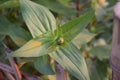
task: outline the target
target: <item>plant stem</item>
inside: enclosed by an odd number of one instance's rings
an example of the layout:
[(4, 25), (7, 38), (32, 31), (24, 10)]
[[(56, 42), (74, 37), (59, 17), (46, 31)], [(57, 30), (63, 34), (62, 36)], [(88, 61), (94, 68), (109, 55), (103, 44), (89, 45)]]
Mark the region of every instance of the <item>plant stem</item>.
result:
[(0, 69), (6, 72), (13, 73), (14, 73), (11, 67), (7, 65), (0, 62)]
[[(22, 76), (20, 71), (18, 65), (15, 63), (14, 58), (8, 58), (9, 61), (13, 71), (16, 78), (16, 80), (22, 80)], [(10, 54), (12, 52), (7, 46), (3, 44), (6, 50), (6, 54)], [(10, 46), (11, 42), (8, 35), (7, 37), (6, 35), (6, 41), (8, 46)]]
[(6, 75), (9, 80), (16, 80), (14, 78), (10, 73), (14, 74), (12, 73), (14, 73), (11, 67), (7, 65), (0, 62), (0, 69), (3, 70), (4, 74)]
[(8, 79), (9, 80), (15, 80), (13, 76), (8, 72), (4, 72)]
[(113, 73), (111, 74), (113, 74), (112, 79), (113, 80), (120, 80), (120, 4), (119, 6), (120, 2), (119, 2), (115, 5), (114, 10), (115, 17), (114, 15), (113, 31), (112, 44), (112, 49), (111, 53), (110, 62)]
[(9, 58), (9, 61), (11, 65), (14, 72), (14, 74), (16, 78), (16, 80), (22, 80), (21, 72), (20, 71), (17, 65), (13, 59), (14, 58)]
[(0, 69), (0, 80), (6, 80), (5, 76), (4, 76), (2, 71)]
[(26, 80), (42, 80), (40, 77), (32, 74), (28, 74), (23, 72), (22, 73)]
[(64, 70), (64, 74), (65, 80), (69, 80), (67, 78), (67, 71)]
[(77, 12), (76, 17), (79, 17), (79, 10), (81, 9), (80, 2), (79, 0), (76, 0), (76, 8)]
[(56, 75), (56, 80), (66, 80), (66, 76), (64, 72), (64, 70), (56, 61), (55, 63)]
[[(13, 71), (16, 78), (16, 80), (22, 80), (22, 76), (18, 66), (15, 62), (13, 58), (8, 58), (9, 61)], [(11, 50), (5, 46), (6, 50), (6, 54), (10, 54), (11, 52)]]

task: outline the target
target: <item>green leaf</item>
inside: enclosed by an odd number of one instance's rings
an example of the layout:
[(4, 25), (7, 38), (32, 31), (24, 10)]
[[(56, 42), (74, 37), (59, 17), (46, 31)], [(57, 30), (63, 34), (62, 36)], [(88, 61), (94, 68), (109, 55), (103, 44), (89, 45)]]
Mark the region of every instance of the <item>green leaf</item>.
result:
[(90, 76), (91, 80), (110, 80), (105, 78), (107, 78), (108, 71), (107, 73), (108, 67), (108, 60), (107, 62), (105, 61), (93, 60), (95, 61), (88, 59), (86, 61), (88, 65), (87, 64), (90, 74)]
[(27, 44), (27, 41), (31, 39), (31, 35), (25, 30), (22, 28), (21, 29), (18, 25), (18, 27), (11, 27), (12, 30), (11, 31), (9, 35), (13, 41), (14, 41), (16, 45), (20, 47), (24, 45), (26, 42)]
[[(87, 62), (87, 66), (89, 71), (90, 77), (91, 80), (97, 80), (95, 79), (99, 80), (102, 80), (101, 77), (100, 77), (98, 72), (97, 69), (95, 61), (93, 61), (89, 59), (87, 59), (86, 62)], [(101, 73), (103, 71), (102, 69)]]
[(14, 42), (19, 46), (21, 46), (27, 42), (31, 37), (29, 33), (25, 30), (19, 26), (17, 26), (13, 24), (6, 19), (7, 18), (1, 15), (0, 16), (0, 34), (3, 35), (9, 35)]
[(84, 30), (75, 37), (72, 41), (76, 47), (77, 46), (80, 50), (81, 45), (86, 43), (90, 41), (94, 36), (95, 38), (95, 34), (91, 33), (87, 30), (86, 29)]
[(96, 46), (92, 48), (91, 49), (89, 52), (91, 56), (95, 56), (96, 57), (100, 60), (107, 59), (110, 57), (110, 51), (111, 47), (109, 46)]
[(54, 75), (45, 75), (41, 76), (42, 80), (56, 80), (56, 76)]
[(10, 29), (9, 31), (10, 26), (7, 25), (11, 25), (10, 24), (4, 16), (0, 15), (0, 34), (3, 35), (9, 35), (10, 33)]
[(4, 35), (0, 35), (0, 42), (6, 37)]
[(92, 2), (91, 0), (92, 6), (95, 10), (95, 14), (98, 21), (100, 21), (105, 18), (104, 17), (107, 13), (108, 15), (107, 9), (106, 9), (109, 4), (107, 1), (107, 0), (100, 3), (96, 0), (92, 0)]
[(19, 5), (19, 1), (17, 0), (9, 0), (1, 4), (0, 5), (0, 9), (7, 8), (11, 8), (20, 6)]
[(35, 57), (42, 56), (46, 54), (50, 53), (56, 50), (57, 48), (57, 47), (53, 38), (55, 38), (48, 35), (49, 34), (45, 34), (43, 35), (42, 35), (36, 38), (29, 41), (24, 45), (17, 50), (10, 54), (8, 57), (10, 56), (15, 57)]
[(60, 3), (66, 6), (70, 6), (70, 0), (58, 0)]
[(55, 52), (49, 54), (52, 58), (56, 60), (61, 66), (71, 74), (80, 80), (90, 80), (89, 77), (87, 67), (84, 59), (79, 50), (71, 43), (67, 44), (69, 45), (64, 46), (60, 46), (60, 48)]
[(4, 3), (5, 2), (10, 0), (0, 0), (0, 4)]
[(60, 14), (70, 17), (68, 16), (75, 15), (75, 10), (70, 9), (70, 8), (65, 6), (58, 1), (56, 0), (32, 0), (34, 1), (45, 6), (55, 12), (59, 14)]
[(92, 10), (89, 11), (85, 13), (79, 17), (70, 21), (63, 25), (61, 27), (63, 34), (64, 39), (68, 42), (72, 40), (74, 38), (84, 29), (85, 29), (85, 28), (92, 19), (93, 19), (94, 15), (94, 11)]
[(100, 77), (101, 77), (101, 80), (110, 80), (105, 78), (107, 78), (108, 71), (107, 73), (107, 71), (109, 66), (109, 62), (107, 61), (100, 61), (98, 60), (95, 65), (96, 65), (96, 68), (98, 72)]
[(43, 74), (50, 75), (51, 75), (55, 74), (52, 69), (49, 62), (49, 56), (48, 55), (44, 55), (44, 56), (39, 57), (34, 60), (34, 65), (37, 70), (38, 71)]
[(35, 3), (29, 0), (20, 0), (20, 5), (23, 18), (27, 25), (33, 37), (34, 38), (42, 34), (43, 33), (45, 33), (47, 31), (54, 30), (56, 27), (56, 21), (54, 17), (48, 9), (41, 5)]

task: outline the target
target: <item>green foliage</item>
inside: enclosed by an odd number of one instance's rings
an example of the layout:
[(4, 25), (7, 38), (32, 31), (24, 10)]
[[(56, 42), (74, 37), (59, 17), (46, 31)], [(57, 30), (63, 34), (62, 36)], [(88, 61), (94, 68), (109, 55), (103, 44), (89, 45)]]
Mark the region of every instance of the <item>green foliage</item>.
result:
[(56, 22), (54, 17), (49, 11), (49, 10), (41, 5), (39, 5), (31, 1), (27, 0), (20, 0), (20, 4), (22, 15), (24, 19), (24, 20), (26, 23), (33, 37), (34, 38), (42, 34), (43, 33), (47, 32), (45, 31), (54, 30), (56, 27)]
[(50, 60), (48, 55), (43, 56), (39, 57), (34, 60), (34, 65), (37, 70), (41, 73), (44, 74), (51, 75), (55, 74), (52, 69), (50, 65), (49, 60)]
[(73, 20), (72, 20), (65, 24), (61, 26), (62, 28), (61, 27), (62, 30), (64, 39), (68, 42), (72, 40), (74, 38), (84, 29), (85, 29), (85, 28), (92, 19), (94, 15), (94, 11), (93, 10), (89, 10), (89, 12), (87, 12), (83, 15), (82, 15), (79, 17)]
[[(109, 47), (111, 46), (96, 46), (92, 48), (89, 52), (91, 56), (92, 56), (92, 55), (96, 57), (100, 60), (109, 59), (110, 53), (111, 52), (109, 52), (111, 48)], [(104, 52), (104, 53), (103, 54), (103, 52)]]
[[(14, 57), (17, 64), (25, 78), (23, 78), (24, 80), (33, 79), (52, 80), (56, 80), (58, 75), (62, 76), (59, 74), (64, 73), (65, 78), (68, 77), (72, 80), (76, 80), (76, 78), (79, 80), (109, 80), (111, 76), (111, 72), (108, 70), (109, 68), (108, 62), (110, 54), (111, 37), (112, 29), (112, 23), (113, 15), (112, 10), (115, 0), (110, 0), (112, 1), (107, 0), (103, 3), (98, 2), (101, 0), (93, 0), (89, 1), (85, 0), (80, 1), (80, 3), (76, 2), (78, 0), (22, 0), (1, 0), (0, 3), (0, 57), (0, 61), (8, 65), (10, 64), (5, 60), (6, 56), (10, 59)], [(56, 61), (65, 71), (64, 72), (60, 72), (59, 68), (56, 68)], [(10, 52), (6, 48), (6, 46), (13, 50), (10, 54), (6, 55), (6, 52)], [(26, 73), (30, 73), (27, 76)], [(11, 74), (15, 76), (14, 73)], [(87, 61), (87, 66), (86, 64)]]
[(4, 35), (0, 35), (0, 42), (6, 37)]
[(77, 48), (80, 49), (80, 47), (88, 42), (95, 37), (95, 34), (91, 33), (87, 30), (86, 29), (84, 30), (75, 37), (72, 41)]
[(4, 16), (0, 15), (1, 19), (0, 17), (0, 26), (1, 30), (0, 28), (0, 34), (3, 35), (9, 35), (11, 38), (16, 44), (16, 45), (21, 46), (27, 42), (31, 37), (29, 33), (25, 30), (24, 29), (9, 22)]
[[(39, 60), (38, 58), (34, 64), (36, 69), (40, 72), (44, 74), (51, 74), (53, 73), (50, 68), (50, 66), (47, 61), (48, 61), (47, 57), (45, 61), (43, 58), (45, 57), (43, 55), (48, 54), (60, 64), (65, 69), (73, 75), (77, 77), (78, 79), (89, 80), (89, 77), (86, 65), (84, 59), (77, 48), (72, 44), (70, 42), (70, 44), (68, 42), (70, 41), (84, 29), (93, 17), (94, 15), (93, 11), (90, 11), (76, 19), (72, 20), (66, 24), (65, 24), (59, 28), (61, 28), (60, 32), (58, 26), (58, 30), (53, 31), (56, 27), (55, 20), (52, 14), (44, 7), (33, 2), (28, 0), (24, 1), (25, 0), (20, 0), (20, 4), (23, 17), (34, 39), (33, 39), (28, 42), (23, 46), (19, 49), (10, 54), (9, 56), (18, 57), (39, 57)], [(61, 42), (61, 38), (59, 37), (63, 37), (63, 41), (58, 44), (56, 41), (60, 40)], [(71, 38), (67, 36), (71, 34)], [(73, 30), (74, 33), (71, 33), (71, 30)], [(68, 62), (64, 62), (65, 59)], [(68, 32), (64, 32), (67, 30), (68, 30)], [(79, 64), (75, 62), (77, 62), (78, 60)], [(45, 64), (40, 64), (43, 62)], [(56, 34), (53, 33), (58, 33), (58, 35)], [(38, 56), (42, 56), (44, 57), (40, 57)], [(44, 68), (44, 69), (41, 68), (45, 67)], [(46, 69), (47, 67), (48, 69), (48, 70)], [(65, 64), (68, 63), (70, 64)], [(67, 46), (66, 48), (66, 44)]]
[(80, 49), (78, 49), (71, 43), (69, 43), (69, 44), (65, 46), (61, 46), (58, 50), (54, 52), (49, 54), (52, 58), (54, 58), (65, 70), (69, 70), (67, 71), (76, 77), (80, 80), (91, 80), (89, 78), (88, 71), (86, 66), (85, 61), (79, 50)]
[[(109, 80), (107, 76), (108, 66), (109, 65), (105, 63), (109, 63), (105, 61), (101, 61), (97, 60), (93, 61), (89, 59), (87, 59), (88, 69), (90, 73), (90, 76), (91, 80), (97, 80), (95, 79), (99, 80)], [(104, 64), (104, 65), (103, 66), (103, 64)], [(94, 76), (93, 77), (93, 75), (94, 75)], [(106, 78), (107, 78), (108, 79), (106, 79)]]
[(62, 4), (57, 0), (32, 0), (38, 3), (47, 7), (47, 8), (52, 10), (53, 11), (59, 13), (57, 14), (62, 14), (67, 16), (68, 17), (75, 14), (75, 10), (70, 9), (70, 8), (65, 6)]
[(4, 2), (0, 5), (0, 9), (7, 8), (12, 8), (20, 6), (19, 5), (19, 4), (18, 0), (9, 0)]
[(48, 42), (44, 43), (46, 42), (40, 42), (40, 40), (36, 41), (38, 40), (31, 40), (28, 42), (23, 46), (17, 50), (12, 53), (13, 54), (11, 54), (7, 56), (18, 57), (37, 57), (42, 56), (49, 53), (53, 52), (56, 48), (53, 44), (52, 46), (53, 42), (52, 43)]

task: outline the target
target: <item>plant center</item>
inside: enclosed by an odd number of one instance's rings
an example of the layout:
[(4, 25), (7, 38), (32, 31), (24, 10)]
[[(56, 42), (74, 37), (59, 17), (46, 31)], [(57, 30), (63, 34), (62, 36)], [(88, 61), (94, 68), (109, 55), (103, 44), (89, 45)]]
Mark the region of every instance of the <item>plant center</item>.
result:
[(61, 37), (57, 39), (57, 44), (60, 45), (64, 43), (64, 38)]

